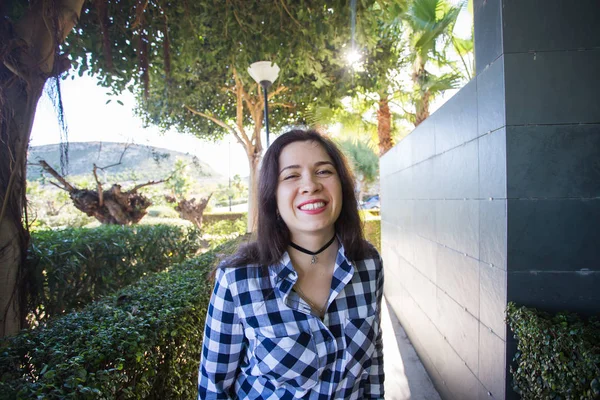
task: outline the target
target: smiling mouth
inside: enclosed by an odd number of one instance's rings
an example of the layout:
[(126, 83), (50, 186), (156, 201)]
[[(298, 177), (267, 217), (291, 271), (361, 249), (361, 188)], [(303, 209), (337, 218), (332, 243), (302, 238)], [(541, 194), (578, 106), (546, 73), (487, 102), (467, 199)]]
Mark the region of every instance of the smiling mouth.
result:
[(308, 203), (301, 206), (298, 208), (301, 210), (307, 211), (319, 209), (325, 207), (326, 203), (324, 202), (316, 202), (312, 203)]

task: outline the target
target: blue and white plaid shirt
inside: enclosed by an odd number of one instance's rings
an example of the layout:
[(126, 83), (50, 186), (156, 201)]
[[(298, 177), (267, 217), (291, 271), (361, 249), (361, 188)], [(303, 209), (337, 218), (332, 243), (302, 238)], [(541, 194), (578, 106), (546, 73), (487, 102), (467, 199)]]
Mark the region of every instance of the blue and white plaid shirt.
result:
[(219, 269), (207, 316), (199, 375), (198, 399), (267, 399), (271, 400), (290, 399), (382, 399), (384, 395), (384, 376), (380, 314), (383, 289), (383, 270), (381, 258), (377, 255), (371, 259), (350, 262), (345, 256), (344, 248), (340, 246), (336, 259), (326, 313), (322, 320), (312, 312), (311, 307), (292, 289), (298, 278), (286, 251), (280, 264), (269, 267), (269, 280), (264, 278), (258, 266)]

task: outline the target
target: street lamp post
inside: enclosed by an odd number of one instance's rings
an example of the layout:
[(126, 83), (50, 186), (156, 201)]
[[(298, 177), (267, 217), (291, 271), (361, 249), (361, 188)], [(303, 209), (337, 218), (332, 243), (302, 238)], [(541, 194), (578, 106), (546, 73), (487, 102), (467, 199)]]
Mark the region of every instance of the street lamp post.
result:
[(269, 147), (269, 133), (268, 110), (268, 97), (267, 93), (268, 89), (274, 82), (277, 79), (280, 69), (274, 62), (266, 61), (259, 61), (250, 65), (248, 72), (253, 79), (263, 88), (264, 98), (264, 122), (266, 130), (266, 147)]

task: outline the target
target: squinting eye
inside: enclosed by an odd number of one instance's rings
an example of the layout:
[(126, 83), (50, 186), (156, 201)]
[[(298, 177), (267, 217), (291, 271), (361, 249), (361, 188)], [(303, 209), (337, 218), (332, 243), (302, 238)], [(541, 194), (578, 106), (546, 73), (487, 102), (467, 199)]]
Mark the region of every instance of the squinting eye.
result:
[(328, 175), (333, 173), (332, 171), (328, 170), (321, 170), (323, 171), (318, 171), (317, 174), (319, 174), (324, 175), (322, 174)]
[(289, 175), (285, 177), (284, 176), (283, 180), (288, 180), (292, 178), (296, 177), (296, 175)]

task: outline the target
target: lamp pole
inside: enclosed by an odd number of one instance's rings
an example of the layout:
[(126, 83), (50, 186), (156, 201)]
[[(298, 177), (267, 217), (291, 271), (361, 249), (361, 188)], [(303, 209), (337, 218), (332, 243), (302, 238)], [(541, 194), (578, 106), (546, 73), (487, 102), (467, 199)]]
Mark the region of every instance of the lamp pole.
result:
[(250, 65), (248, 72), (253, 79), (262, 87), (264, 96), (264, 121), (266, 132), (266, 147), (270, 146), (269, 137), (268, 105), (268, 89), (274, 82), (277, 78), (280, 70), (276, 63), (268, 61), (259, 61)]
[(266, 147), (268, 148), (270, 144), (269, 139), (269, 129), (268, 108), (268, 89), (271, 84), (272, 83), (267, 81), (263, 81), (262, 80), (261, 85), (263, 89), (264, 99), (264, 123), (266, 131)]

